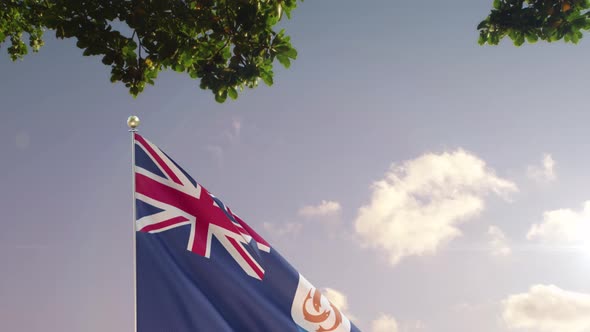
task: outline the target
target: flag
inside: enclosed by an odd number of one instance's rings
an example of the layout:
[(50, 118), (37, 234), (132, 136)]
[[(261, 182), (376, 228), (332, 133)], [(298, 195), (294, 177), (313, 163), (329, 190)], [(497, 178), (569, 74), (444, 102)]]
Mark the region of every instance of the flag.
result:
[(136, 256), (137, 326), (138, 332), (302, 332), (359, 332), (358, 328), (280, 255), (276, 250), (218, 198), (206, 190), (160, 149), (138, 134), (134, 132), (136, 220)]

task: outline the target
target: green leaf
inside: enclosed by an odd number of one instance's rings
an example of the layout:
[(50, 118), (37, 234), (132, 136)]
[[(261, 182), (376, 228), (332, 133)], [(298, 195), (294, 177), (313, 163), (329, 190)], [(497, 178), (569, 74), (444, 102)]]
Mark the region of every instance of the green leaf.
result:
[(266, 85), (271, 86), (274, 84), (273, 79), (273, 75), (266, 72), (262, 72), (260, 77), (261, 77), (263, 81)]
[(575, 32), (574, 31), (571, 35), (571, 39), (572, 43), (577, 44), (579, 41), (581, 36), (580, 36)]
[(292, 59), (296, 59), (298, 54), (295, 48), (289, 48), (284, 54), (290, 58)]
[(537, 42), (538, 41), (538, 37), (537, 35), (533, 33), (530, 33), (526, 35), (526, 41), (532, 44)]
[(290, 64), (291, 65), (289, 57), (285, 56), (285, 55), (280, 54), (276, 57), (280, 63), (286, 68), (290, 68)]
[(219, 92), (215, 94), (215, 99), (218, 103), (222, 103), (226, 101), (227, 97), (227, 91), (222, 91), (224, 92)]
[(237, 90), (236, 91), (235, 87), (229, 87), (228, 90), (228, 94), (230, 98), (234, 100), (237, 99), (238, 95)]
[(524, 44), (525, 40), (524, 34), (520, 33), (518, 33), (515, 38), (514, 41), (514, 45), (516, 46), (520, 46)]

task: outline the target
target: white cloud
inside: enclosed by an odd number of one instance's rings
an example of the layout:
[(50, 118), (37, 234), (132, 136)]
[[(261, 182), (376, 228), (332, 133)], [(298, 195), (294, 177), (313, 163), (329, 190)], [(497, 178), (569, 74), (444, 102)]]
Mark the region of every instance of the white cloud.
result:
[(330, 201), (322, 200), (320, 204), (316, 205), (310, 205), (302, 207), (299, 211), (299, 215), (310, 218), (313, 217), (322, 217), (333, 216), (337, 214), (341, 211), (341, 204), (335, 201)]
[(509, 245), (508, 246), (508, 241), (503, 231), (499, 227), (491, 225), (488, 229), (488, 234), (490, 238), (489, 244), (492, 256), (507, 256), (511, 254), (511, 249)]
[(554, 170), (555, 164), (554, 160), (550, 154), (543, 154), (542, 164), (540, 166), (532, 165), (527, 168), (527, 176), (532, 179), (538, 182), (548, 182), (556, 180), (556, 175)]
[(542, 223), (532, 225), (526, 236), (528, 240), (538, 240), (545, 242), (559, 244), (580, 244), (587, 241), (587, 235), (590, 230), (590, 201), (586, 201), (583, 206), (582, 210), (576, 211), (569, 209), (561, 209), (544, 212)]
[(223, 130), (222, 134), (216, 139), (216, 143), (205, 146), (205, 149), (215, 157), (220, 165), (223, 163), (224, 155), (224, 151), (233, 145), (238, 144), (241, 133), (242, 123), (238, 118), (232, 118), (231, 128)]
[(233, 144), (238, 142), (241, 134), (242, 123), (240, 119), (236, 118), (233, 118), (232, 121), (230, 130), (225, 130), (225, 135), (229, 141), (229, 142)]
[(267, 232), (273, 236), (278, 237), (289, 235), (296, 235), (300, 233), (302, 229), (303, 225), (299, 223), (290, 222), (282, 224), (278, 224), (266, 222), (264, 222), (263, 227)]
[(398, 324), (394, 317), (385, 314), (381, 314), (379, 317), (372, 322), (372, 327), (371, 331), (374, 332), (397, 332), (399, 331)]
[(426, 324), (423, 322), (419, 320), (415, 320), (415, 321), (405, 324), (405, 328), (401, 329), (404, 331), (418, 331), (426, 329)]
[(232, 126), (234, 130), (234, 134), (237, 136), (241, 135), (240, 134), (242, 124), (240, 120), (235, 118), (232, 121)]
[(320, 290), (324, 296), (345, 315), (349, 318), (348, 319), (354, 323), (358, 322), (358, 318), (349, 311), (348, 300), (347, 296), (341, 292), (331, 288), (324, 288)]
[(507, 325), (512, 328), (518, 328), (533, 329), (534, 331), (553, 332), (585, 332), (590, 331), (590, 294), (577, 293), (563, 290), (553, 285), (533, 285), (528, 292), (509, 296), (503, 303), (503, 318)]
[(322, 293), (333, 305), (337, 307), (340, 311), (345, 312), (348, 310), (348, 301), (346, 296), (342, 293), (334, 289), (330, 288), (324, 288), (323, 290), (322, 288)]
[(484, 196), (490, 192), (503, 196), (517, 190), (516, 184), (498, 177), (487, 167), (484, 161), (460, 148), (454, 152), (438, 154), (426, 154), (418, 158), (404, 162), (401, 166), (394, 164), (384, 178), (374, 183), (372, 195), (370, 203), (360, 208), (355, 223), (356, 232), (366, 246), (386, 251), (389, 256), (390, 263), (394, 265), (407, 256), (433, 254), (444, 244), (462, 234), (457, 226), (480, 214), (484, 207)]

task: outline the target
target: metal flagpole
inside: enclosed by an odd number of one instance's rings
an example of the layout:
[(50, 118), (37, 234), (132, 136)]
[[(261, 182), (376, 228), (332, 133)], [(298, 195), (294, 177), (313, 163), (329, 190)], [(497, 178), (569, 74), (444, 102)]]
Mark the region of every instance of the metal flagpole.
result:
[(134, 310), (134, 332), (137, 332), (137, 294), (136, 261), (136, 201), (135, 194), (136, 190), (135, 179), (135, 134), (140, 123), (139, 117), (135, 116), (130, 116), (127, 121), (127, 124), (129, 128), (129, 132), (131, 133), (132, 153), (132, 181), (133, 203), (132, 207), (133, 221), (133, 265), (133, 282), (134, 304), (133, 302)]

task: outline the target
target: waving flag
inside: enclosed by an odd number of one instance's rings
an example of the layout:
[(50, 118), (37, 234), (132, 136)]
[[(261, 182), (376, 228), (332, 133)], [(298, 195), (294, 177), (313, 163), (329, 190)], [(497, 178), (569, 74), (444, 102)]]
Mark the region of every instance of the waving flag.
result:
[(134, 132), (135, 170), (137, 274), (137, 332), (191, 332), (195, 331), (214, 332), (355, 332), (359, 331), (340, 310), (333, 305), (260, 236), (219, 199), (207, 191), (161, 150), (138, 134)]

